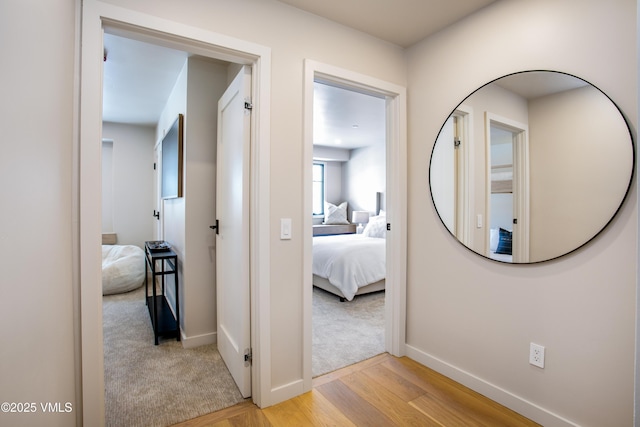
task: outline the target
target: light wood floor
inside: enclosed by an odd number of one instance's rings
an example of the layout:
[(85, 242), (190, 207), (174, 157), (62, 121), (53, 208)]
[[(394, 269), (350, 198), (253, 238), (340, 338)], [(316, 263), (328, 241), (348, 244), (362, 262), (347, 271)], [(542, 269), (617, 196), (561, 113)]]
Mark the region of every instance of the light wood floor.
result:
[(386, 353), (368, 360), (314, 379), (312, 391), (297, 397), (262, 410), (248, 400), (233, 407), (178, 424), (173, 427), (236, 426), (452, 426), (537, 426), (539, 425), (438, 373), (405, 357), (397, 358)]

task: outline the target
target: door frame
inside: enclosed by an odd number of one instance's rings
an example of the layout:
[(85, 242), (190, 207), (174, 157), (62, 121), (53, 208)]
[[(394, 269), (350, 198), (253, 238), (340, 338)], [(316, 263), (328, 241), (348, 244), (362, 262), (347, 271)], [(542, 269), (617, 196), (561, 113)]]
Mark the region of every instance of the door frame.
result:
[[(513, 263), (529, 263), (530, 215), (530, 190), (529, 167), (528, 125), (490, 112), (485, 112), (485, 130), (486, 186), (485, 199), (486, 209), (485, 214), (486, 222), (490, 225), (491, 217), (491, 126), (496, 126), (509, 131), (513, 133), (513, 186), (514, 196), (513, 217), (518, 219), (518, 224), (513, 226)], [(484, 253), (488, 256), (490, 252), (490, 226), (485, 226), (485, 244)]]
[[(391, 230), (387, 235), (387, 288), (385, 294), (385, 350), (396, 356), (404, 356), (406, 351), (406, 270), (407, 248), (407, 183), (406, 88), (401, 86), (362, 74), (306, 58), (304, 65), (304, 80), (303, 165), (311, 165), (313, 160), (313, 102), (314, 82), (316, 78), (353, 90), (386, 98), (386, 104), (386, 204), (388, 221), (391, 225)], [(303, 269), (303, 382), (304, 392), (312, 389), (312, 175), (310, 167), (303, 167)]]
[(253, 401), (259, 406), (269, 406), (271, 397), (270, 299), (269, 210), (270, 188), (270, 115), (271, 49), (257, 44), (104, 3), (97, 0), (83, 0), (81, 24), (82, 41), (78, 59), (80, 75), (79, 132), (79, 142), (74, 148), (75, 178), (78, 190), (74, 199), (75, 247), (75, 268), (78, 273), (78, 281), (75, 285), (80, 294), (79, 320), (80, 330), (81, 407), (84, 424), (91, 425), (105, 417), (102, 315), (101, 274), (101, 169), (103, 32), (105, 27), (134, 35), (137, 40), (149, 40), (157, 44), (252, 67), (252, 92), (254, 111), (252, 115), (250, 204), (253, 215), (250, 221), (251, 330), (253, 351), (252, 383)]
[(460, 139), (460, 144), (458, 148), (455, 176), (456, 201), (455, 216), (456, 229), (454, 234), (458, 240), (468, 247), (473, 247), (473, 207), (475, 203), (475, 192), (472, 182), (472, 178), (475, 172), (473, 159), (475, 154), (474, 151), (474, 145), (473, 134), (470, 130), (473, 119), (473, 108), (469, 106), (461, 104), (456, 109), (451, 115), (457, 119), (454, 132)]

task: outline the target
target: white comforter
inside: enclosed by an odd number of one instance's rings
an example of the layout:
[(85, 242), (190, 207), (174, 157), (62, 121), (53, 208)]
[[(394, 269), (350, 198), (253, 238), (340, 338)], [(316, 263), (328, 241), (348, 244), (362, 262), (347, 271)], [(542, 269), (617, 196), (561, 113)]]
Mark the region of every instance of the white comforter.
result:
[(386, 240), (381, 238), (375, 238), (354, 234), (344, 234), (346, 235), (318, 236), (313, 238), (313, 257), (312, 270), (313, 274), (328, 279), (330, 283), (340, 289), (347, 300), (352, 300), (358, 288), (385, 279), (386, 273), (385, 258), (386, 260), (385, 250)]

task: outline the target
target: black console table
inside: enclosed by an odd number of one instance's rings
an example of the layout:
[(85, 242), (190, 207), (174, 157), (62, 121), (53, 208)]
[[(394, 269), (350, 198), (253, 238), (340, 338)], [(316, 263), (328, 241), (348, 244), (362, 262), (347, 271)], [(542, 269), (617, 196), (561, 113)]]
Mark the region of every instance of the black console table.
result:
[[(145, 242), (145, 297), (149, 312), (154, 333), (155, 345), (158, 345), (160, 336), (167, 337), (171, 337), (175, 336), (177, 341), (180, 341), (180, 325), (178, 273), (178, 258), (176, 253), (167, 247), (162, 247), (161, 242), (151, 241)], [(165, 276), (173, 274), (175, 289), (175, 316), (168, 303), (165, 291)], [(151, 272), (152, 284), (152, 291), (151, 295), (149, 294), (148, 273), (149, 268)], [(161, 285), (160, 290), (160, 294), (158, 294), (158, 280)]]

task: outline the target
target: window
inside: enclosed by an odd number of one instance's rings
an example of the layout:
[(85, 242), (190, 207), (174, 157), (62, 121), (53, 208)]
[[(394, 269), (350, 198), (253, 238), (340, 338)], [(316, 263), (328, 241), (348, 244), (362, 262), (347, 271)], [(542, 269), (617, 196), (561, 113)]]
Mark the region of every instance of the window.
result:
[(312, 195), (313, 201), (313, 215), (324, 215), (324, 164), (320, 163), (313, 163), (312, 182), (313, 180), (313, 191)]

